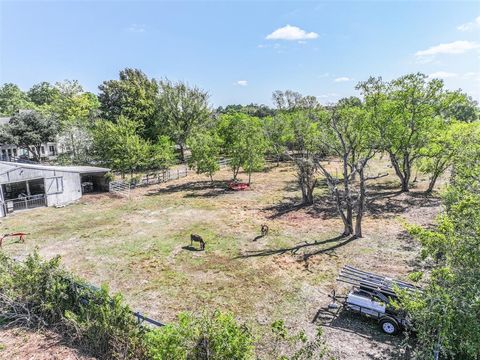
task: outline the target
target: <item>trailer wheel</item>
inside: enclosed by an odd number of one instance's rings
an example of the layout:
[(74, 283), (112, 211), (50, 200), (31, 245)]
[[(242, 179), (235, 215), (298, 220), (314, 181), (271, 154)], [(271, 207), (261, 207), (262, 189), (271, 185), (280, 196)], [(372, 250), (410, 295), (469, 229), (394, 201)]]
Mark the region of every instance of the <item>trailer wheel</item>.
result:
[(398, 323), (395, 319), (389, 317), (385, 317), (385, 318), (380, 319), (379, 323), (381, 328), (383, 332), (389, 335), (393, 335), (397, 334), (400, 330), (400, 327)]

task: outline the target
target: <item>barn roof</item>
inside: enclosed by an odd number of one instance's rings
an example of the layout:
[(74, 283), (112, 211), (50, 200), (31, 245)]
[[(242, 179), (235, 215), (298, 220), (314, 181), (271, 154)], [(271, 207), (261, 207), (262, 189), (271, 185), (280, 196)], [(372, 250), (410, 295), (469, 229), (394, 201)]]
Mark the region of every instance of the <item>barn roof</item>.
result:
[(54, 166), (37, 164), (17, 163), (10, 162), (0, 161), (0, 174), (8, 172), (21, 168), (29, 169), (46, 170), (54, 171), (69, 172), (83, 174), (101, 173), (105, 173), (110, 171), (110, 169), (106, 168), (90, 166)]

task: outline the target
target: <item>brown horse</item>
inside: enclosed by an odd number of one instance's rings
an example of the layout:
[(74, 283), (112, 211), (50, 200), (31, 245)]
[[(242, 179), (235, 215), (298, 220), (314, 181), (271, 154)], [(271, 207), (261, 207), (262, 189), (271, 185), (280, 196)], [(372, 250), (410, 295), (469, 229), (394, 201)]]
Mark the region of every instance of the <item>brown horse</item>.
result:
[(200, 245), (200, 250), (205, 250), (205, 242), (201, 236), (195, 234), (191, 234), (191, 245), (193, 248), (193, 243), (196, 242), (198, 242)]

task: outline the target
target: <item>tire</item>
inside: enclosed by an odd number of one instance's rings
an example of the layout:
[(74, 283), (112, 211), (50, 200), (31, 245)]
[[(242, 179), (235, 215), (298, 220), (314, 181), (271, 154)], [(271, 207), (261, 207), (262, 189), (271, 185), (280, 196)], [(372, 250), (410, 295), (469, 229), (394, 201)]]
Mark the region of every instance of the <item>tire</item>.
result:
[(395, 319), (388, 317), (387, 317), (380, 319), (379, 323), (381, 330), (386, 334), (391, 335), (395, 335), (399, 333), (400, 329), (400, 327), (398, 323)]

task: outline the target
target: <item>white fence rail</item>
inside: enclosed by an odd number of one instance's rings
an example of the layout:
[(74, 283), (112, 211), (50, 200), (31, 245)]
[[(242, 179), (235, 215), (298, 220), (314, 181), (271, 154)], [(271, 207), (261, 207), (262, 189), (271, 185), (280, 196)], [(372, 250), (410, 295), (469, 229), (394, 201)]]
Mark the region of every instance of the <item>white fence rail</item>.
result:
[(111, 181), (109, 184), (109, 192), (110, 192), (117, 195), (128, 197), (130, 193), (130, 187), (131, 189), (130, 183), (129, 183), (122, 181)]
[(181, 168), (164, 170), (159, 172), (151, 173), (147, 174), (137, 182), (115, 181), (110, 182), (109, 187), (109, 191), (115, 194), (128, 197), (132, 188), (147, 186), (166, 182), (171, 180), (175, 180), (181, 178), (186, 177), (188, 173), (187, 167)]

